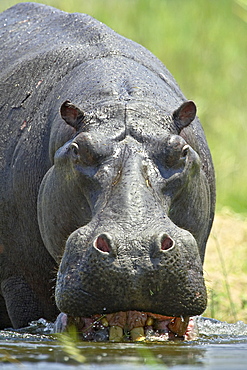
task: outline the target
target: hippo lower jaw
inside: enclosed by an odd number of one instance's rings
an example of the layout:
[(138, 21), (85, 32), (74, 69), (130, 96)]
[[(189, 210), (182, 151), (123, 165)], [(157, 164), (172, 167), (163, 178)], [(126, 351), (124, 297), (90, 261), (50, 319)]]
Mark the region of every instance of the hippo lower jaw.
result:
[(113, 314), (95, 315), (89, 318), (67, 316), (65, 313), (61, 313), (56, 320), (54, 331), (57, 332), (61, 332), (69, 329), (73, 325), (76, 329), (81, 339), (85, 341), (110, 341), (114, 342), (135, 341), (154, 341), (177, 340), (190, 340), (195, 338), (193, 318), (188, 317), (171, 317), (155, 314), (148, 312), (131, 311), (123, 312), (121, 311)]

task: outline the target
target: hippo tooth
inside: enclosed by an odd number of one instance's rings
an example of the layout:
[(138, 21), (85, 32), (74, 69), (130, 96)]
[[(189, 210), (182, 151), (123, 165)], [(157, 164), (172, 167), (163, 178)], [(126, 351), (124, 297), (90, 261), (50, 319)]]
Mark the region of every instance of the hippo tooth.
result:
[(147, 321), (146, 322), (146, 326), (152, 326), (154, 322), (154, 321), (152, 317), (148, 317)]
[(130, 331), (131, 339), (134, 341), (141, 341), (145, 340), (144, 328), (142, 327), (137, 327), (135, 328), (134, 328)]
[(109, 330), (109, 341), (112, 341), (117, 342), (122, 341), (123, 337), (123, 329), (121, 327), (117, 326), (111, 326)]
[(105, 327), (108, 327), (109, 325), (108, 321), (107, 320), (104, 316), (101, 320), (101, 324)]
[(181, 318), (177, 317), (168, 324), (168, 327), (173, 333), (178, 335), (179, 336), (183, 336), (185, 333), (187, 329), (190, 317)]

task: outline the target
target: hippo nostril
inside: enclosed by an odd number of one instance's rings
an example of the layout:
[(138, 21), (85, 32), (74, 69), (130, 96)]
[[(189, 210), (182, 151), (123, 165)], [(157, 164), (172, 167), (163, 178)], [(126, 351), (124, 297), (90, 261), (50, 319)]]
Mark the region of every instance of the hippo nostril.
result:
[(109, 253), (111, 251), (110, 240), (106, 234), (100, 234), (96, 239), (94, 243), (94, 247), (103, 252)]
[(165, 235), (161, 238), (161, 250), (167, 251), (168, 250), (172, 248), (175, 244), (174, 242), (169, 236)]

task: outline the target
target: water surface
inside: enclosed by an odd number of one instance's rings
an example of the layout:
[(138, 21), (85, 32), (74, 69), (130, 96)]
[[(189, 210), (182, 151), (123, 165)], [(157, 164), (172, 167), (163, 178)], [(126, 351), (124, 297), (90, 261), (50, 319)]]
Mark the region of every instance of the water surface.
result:
[(192, 341), (183, 342), (137, 343), (105, 343), (81, 342), (75, 346), (70, 343), (65, 344), (58, 342), (56, 337), (50, 333), (53, 328), (43, 321), (34, 324), (24, 331), (17, 332), (12, 330), (0, 331), (0, 368), (9, 370), (18, 369), (28, 369), (57, 370), (84, 369), (101, 370), (106, 369), (113, 370), (123, 370), (132, 369), (136, 370), (165, 369), (183, 370), (188, 369), (206, 369), (229, 370), (247, 369), (247, 325), (241, 322), (234, 324), (228, 324), (209, 319), (197, 318), (198, 332), (198, 338)]

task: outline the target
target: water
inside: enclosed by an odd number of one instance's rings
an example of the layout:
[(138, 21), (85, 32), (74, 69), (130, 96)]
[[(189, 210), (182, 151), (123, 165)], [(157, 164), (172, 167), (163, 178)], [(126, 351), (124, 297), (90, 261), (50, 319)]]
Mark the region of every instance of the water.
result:
[(15, 369), (68, 370), (72, 369), (95, 370), (113, 369), (122, 370), (132, 369), (137, 370), (163, 369), (186, 370), (193, 369), (240, 370), (247, 369), (247, 325), (240, 321), (235, 324), (224, 323), (214, 320), (201, 318), (197, 318), (198, 336), (196, 340), (185, 342), (169, 342), (144, 344), (140, 343), (103, 343), (81, 342), (76, 346), (70, 343), (58, 343), (56, 337), (50, 334), (52, 327), (43, 321), (37, 322), (24, 331), (0, 331), (0, 369), (11, 370)]

